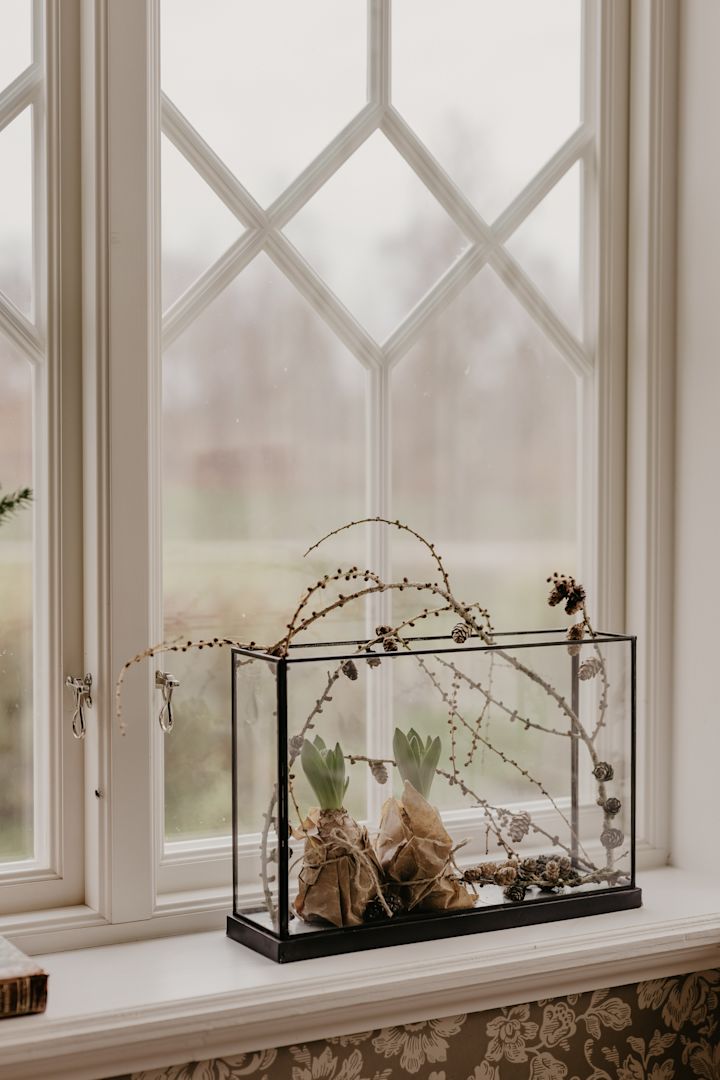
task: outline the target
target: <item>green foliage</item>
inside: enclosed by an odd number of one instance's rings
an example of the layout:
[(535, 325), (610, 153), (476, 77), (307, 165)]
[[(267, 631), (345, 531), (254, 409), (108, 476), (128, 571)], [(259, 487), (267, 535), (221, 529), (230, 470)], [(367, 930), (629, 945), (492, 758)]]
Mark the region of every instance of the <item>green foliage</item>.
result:
[(336, 743), (334, 750), (327, 748), (319, 734), (312, 743), (305, 738), (301, 752), (301, 764), (322, 810), (342, 809), (345, 793), (349, 784), (349, 779), (345, 774), (345, 761), (340, 744)]
[(441, 741), (439, 737), (429, 737), (424, 741), (412, 727), (406, 734), (396, 727), (393, 740), (394, 757), (402, 779), (408, 781), (424, 798), (428, 799), (441, 752)]
[(0, 497), (0, 524), (9, 519), (20, 509), (26, 507), (33, 499), (31, 488), (24, 488), (5, 496)]

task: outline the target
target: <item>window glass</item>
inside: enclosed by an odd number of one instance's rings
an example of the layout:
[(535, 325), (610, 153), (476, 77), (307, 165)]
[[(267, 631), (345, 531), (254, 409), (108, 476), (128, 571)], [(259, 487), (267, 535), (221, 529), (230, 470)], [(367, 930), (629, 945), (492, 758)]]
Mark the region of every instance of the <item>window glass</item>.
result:
[[(375, 22), (382, 5), (275, 0), (262, 4), (212, 1), (198, 20), (196, 4), (165, 0), (162, 6), (162, 88), (197, 133), (186, 158), (166, 143), (163, 155), (163, 285), (166, 304), (176, 301), (163, 356), (163, 505), (165, 634), (169, 638), (227, 635), (269, 644), (279, 636), (300, 591), (318, 572), (367, 559), (367, 536), (348, 532), (303, 562), (304, 548), (336, 525), (380, 511), (406, 520), (445, 550), (461, 596), (484, 602), (504, 629), (548, 625), (543, 579), (556, 567), (572, 573), (577, 563), (577, 374), (546, 333), (555, 324), (555, 341), (580, 328), (580, 165), (569, 159), (565, 175), (494, 252), (484, 242), (481, 217), (492, 223), (576, 129), (580, 119), (580, 5), (573, 0), (450, 1), (441, 12), (428, 0), (394, 0), (389, 38)], [(176, 730), (165, 741), (166, 837), (219, 835), (229, 830), (229, 662), (216, 652), (173, 657), (180, 683)], [(388, 552), (394, 574), (426, 577), (417, 548), (394, 536)], [(366, 132), (354, 142), (333, 144), (334, 136), (366, 105), (377, 106)], [(390, 104), (372, 102), (366, 39), (373, 65), (390, 69)], [(364, 612), (356, 610), (333, 623), (331, 637), (361, 635)], [(286, 218), (264, 218), (253, 201), (293, 207)], [(212, 172), (243, 221), (223, 205), (207, 181)], [(313, 160), (320, 172), (313, 191), (296, 181)], [(386, 734), (392, 734), (391, 694), (380, 695)], [(223, 254), (241, 237), (229, 265)], [(408, 127), (399, 135), (397, 112)]]
[[(0, 517), (0, 861), (31, 857), (33, 853), (33, 527), (34, 508), (21, 507), (14, 515)], [(0, 333), (0, 477), (2, 481), (1, 499), (33, 485), (33, 372), (29, 361), (11, 348)]]

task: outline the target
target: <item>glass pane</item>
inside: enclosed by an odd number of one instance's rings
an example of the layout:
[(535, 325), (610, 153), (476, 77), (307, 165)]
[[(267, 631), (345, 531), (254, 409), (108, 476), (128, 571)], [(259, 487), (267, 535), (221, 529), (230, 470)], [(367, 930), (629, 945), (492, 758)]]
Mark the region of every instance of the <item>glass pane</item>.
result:
[[(33, 851), (33, 508), (25, 506), (12, 515), (0, 516), (0, 861), (32, 857)], [(0, 499), (33, 484), (32, 418), (33, 398), (33, 372), (29, 362), (13, 352), (0, 334)]]
[(378, 340), (383, 340), (468, 245), (468, 240), (386, 138), (378, 132), (367, 141), (283, 230), (339, 297)]
[(364, 105), (366, 80), (366, 5), (364, 0), (316, 0), (311, 4), (300, 4), (295, 0), (205, 0), (200, 18), (196, 0), (164, 0), (162, 7), (162, 86), (169, 96), (248, 189), (263, 205), (272, 201)]
[(32, 0), (2, 0), (0, 15), (2, 22), (2, 33), (0, 33), (0, 90), (14, 80), (32, 61)]
[(163, 309), (168, 308), (244, 231), (241, 223), (209, 187), (197, 172), (167, 138), (162, 138), (162, 277)]
[(581, 4), (576, 0), (447, 0), (439, 19), (436, 0), (393, 0), (393, 101), (397, 108), (483, 215), (493, 220), (573, 131), (580, 119)]
[(28, 315), (31, 311), (32, 297), (32, 251), (33, 239), (32, 216), (32, 140), (31, 109), (27, 108), (0, 133), (0, 175), (2, 179), (2, 197), (0, 201), (0, 290)]
[(557, 312), (577, 335), (581, 333), (580, 275), (580, 213), (581, 167), (579, 162), (561, 180), (508, 240), (506, 247), (518, 260)]
[[(165, 636), (227, 636), (270, 645), (282, 635), (289, 614), (305, 587), (327, 571), (358, 559), (351, 536), (303, 561), (302, 553), (318, 536), (356, 514), (365, 497), (365, 372), (265, 255), (260, 255), (165, 354), (163, 368)], [(229, 659), (223, 650), (179, 657), (173, 671), (181, 680), (175, 731), (166, 741), (166, 830), (169, 837), (229, 832)], [(333, 629), (350, 638), (362, 631), (357, 612), (335, 620)], [(322, 639), (325, 627), (315, 627), (315, 639)]]
[[(400, 363), (392, 375), (393, 516), (412, 523), (443, 552), (457, 595), (467, 601), (479, 601), (491, 611), (496, 629), (532, 629), (556, 624), (556, 614), (546, 606), (546, 577), (556, 569), (571, 574), (576, 564), (576, 378), (517, 301), (488, 267), (483, 270)], [(401, 537), (393, 537), (395, 573), (426, 581), (430, 566), (426, 551)], [(395, 607), (411, 614), (405, 593)]]

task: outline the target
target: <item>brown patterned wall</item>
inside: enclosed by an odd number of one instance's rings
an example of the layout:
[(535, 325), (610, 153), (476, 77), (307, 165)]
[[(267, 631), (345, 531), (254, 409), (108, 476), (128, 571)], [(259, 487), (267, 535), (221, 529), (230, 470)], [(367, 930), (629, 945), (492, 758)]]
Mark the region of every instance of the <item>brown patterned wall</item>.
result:
[(466, 1015), (461, 1015), (275, 1049), (136, 1073), (131, 1080), (233, 1080), (248, 1077), (258, 1080), (506, 1080), (720, 1080), (720, 970), (712, 970)]

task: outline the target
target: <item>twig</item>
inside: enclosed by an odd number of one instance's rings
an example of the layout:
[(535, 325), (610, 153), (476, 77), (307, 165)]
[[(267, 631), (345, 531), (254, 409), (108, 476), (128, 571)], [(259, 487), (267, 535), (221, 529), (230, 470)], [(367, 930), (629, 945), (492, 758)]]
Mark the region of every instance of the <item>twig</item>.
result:
[[(507, 765), (519, 772), (522, 777), (535, 786), (550, 803), (555, 811), (568, 828), (571, 836), (576, 840), (587, 858), (587, 853), (583, 850), (579, 837), (576, 836), (569, 820), (542, 782), (533, 776), (528, 769), (523, 768), (516, 760), (511, 758), (489, 741), (479, 734), (457, 709), (453, 704), (452, 696), (447, 693), (442, 685), (425, 662), (423, 657), (417, 657), (418, 664), (423, 669), (449, 709), (453, 709), (454, 717), (490, 751), (497, 756)], [(458, 782), (457, 769), (453, 762), (453, 775), (455, 782)]]

